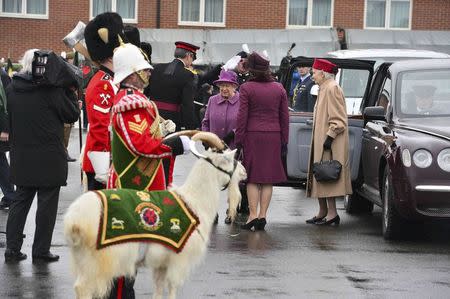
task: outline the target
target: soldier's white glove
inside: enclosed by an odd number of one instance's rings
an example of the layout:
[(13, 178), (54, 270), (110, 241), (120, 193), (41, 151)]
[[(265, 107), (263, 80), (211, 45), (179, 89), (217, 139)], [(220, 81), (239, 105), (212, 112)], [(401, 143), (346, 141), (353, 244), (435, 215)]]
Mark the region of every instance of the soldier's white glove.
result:
[(159, 124), (160, 126), (160, 130), (163, 136), (165, 136), (175, 131), (176, 127), (175, 123), (171, 120), (164, 120), (163, 122)]
[(180, 136), (180, 138), (182, 142), (183, 146), (184, 154), (186, 154), (190, 152), (190, 138), (186, 136)]
[(237, 55), (228, 60), (222, 67), (225, 71), (232, 70), (234, 70), (237, 66), (241, 59), (242, 59), (241, 56)]

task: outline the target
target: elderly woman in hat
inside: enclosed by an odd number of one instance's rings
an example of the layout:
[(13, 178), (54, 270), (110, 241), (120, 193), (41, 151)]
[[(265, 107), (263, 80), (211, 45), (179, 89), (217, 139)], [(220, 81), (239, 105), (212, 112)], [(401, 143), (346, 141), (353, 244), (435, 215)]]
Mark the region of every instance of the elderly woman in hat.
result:
[[(219, 94), (210, 97), (208, 103), (204, 118), (202, 121), (202, 130), (215, 133), (220, 138), (231, 148), (235, 148), (234, 140), (237, 116), (239, 105), (239, 94), (236, 90), (239, 86), (236, 73), (232, 71), (228, 71), (222, 70), (218, 79), (213, 83), (219, 87)], [(225, 224), (230, 224), (232, 219), (228, 215), (225, 219)]]
[(248, 56), (248, 65), (251, 76), (249, 80), (240, 87), (240, 104), (237, 123), (236, 136), (236, 146), (243, 149), (243, 163), (248, 175), (247, 192), (249, 203), (250, 213), (246, 224), (241, 225), (242, 229), (264, 230), (266, 223), (266, 215), (272, 197), (273, 183), (285, 182), (286, 178), (281, 156), (286, 152), (289, 132), (289, 119), (287, 95), (282, 85), (274, 81), (271, 75), (269, 60), (255, 52)]
[[(352, 193), (348, 151), (349, 145), (348, 127), (345, 100), (343, 92), (339, 85), (335, 82), (334, 77), (337, 72), (337, 66), (329, 61), (322, 59), (315, 59), (313, 66), (313, 79), (319, 86), (319, 91), (314, 110), (314, 119), (312, 144), (311, 145), (307, 187), (307, 196), (318, 198), (319, 204), (319, 211), (317, 215), (310, 219), (306, 220), (307, 223), (321, 225), (339, 225), (340, 219), (337, 213), (335, 198), (338, 196), (343, 196)], [(313, 163), (323, 160), (330, 160), (331, 156), (333, 160), (338, 160), (342, 165), (342, 169), (338, 180), (330, 182), (317, 182), (312, 172), (312, 167)]]

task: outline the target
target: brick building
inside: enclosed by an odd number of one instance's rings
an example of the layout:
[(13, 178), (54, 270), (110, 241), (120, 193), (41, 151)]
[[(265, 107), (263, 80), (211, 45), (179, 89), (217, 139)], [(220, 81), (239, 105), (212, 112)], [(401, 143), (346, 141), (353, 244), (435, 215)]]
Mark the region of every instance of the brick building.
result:
[(0, 0), (0, 58), (9, 56), (16, 61), (25, 50), (34, 47), (52, 49), (57, 52), (67, 50), (61, 40), (80, 20), (86, 23), (95, 15), (104, 11), (118, 11), (126, 23), (135, 25), (140, 28), (183, 29), (277, 29), (298, 30), (320, 28), (335, 28), (373, 30), (416, 30), (437, 31), (450, 30), (450, 0), (444, 0), (261, 0), (250, 2), (235, 0), (86, 0), (82, 1), (64, 0)]

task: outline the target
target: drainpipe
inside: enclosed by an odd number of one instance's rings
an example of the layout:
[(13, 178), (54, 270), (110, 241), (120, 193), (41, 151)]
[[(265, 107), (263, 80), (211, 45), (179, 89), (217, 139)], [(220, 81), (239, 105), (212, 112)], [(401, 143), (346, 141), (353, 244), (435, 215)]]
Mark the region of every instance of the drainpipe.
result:
[(160, 28), (161, 12), (161, 0), (157, 0), (156, 9), (156, 28), (158, 29)]

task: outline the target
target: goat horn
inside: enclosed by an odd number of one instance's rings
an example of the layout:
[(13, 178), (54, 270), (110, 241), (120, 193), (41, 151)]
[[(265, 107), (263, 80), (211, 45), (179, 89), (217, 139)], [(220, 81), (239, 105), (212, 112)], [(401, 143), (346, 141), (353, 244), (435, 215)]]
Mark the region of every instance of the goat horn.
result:
[(108, 29), (106, 28), (101, 28), (97, 30), (98, 34), (104, 43), (107, 44), (109, 40), (108, 36), (109, 32), (108, 34)]
[(188, 136), (190, 138), (200, 132), (201, 131), (195, 130), (182, 130), (184, 131), (175, 132), (168, 135), (163, 138), (166, 139), (177, 136)]
[(193, 141), (201, 141), (207, 144), (212, 148), (214, 148), (218, 150), (224, 150), (226, 147), (222, 140), (215, 134), (210, 132), (199, 132), (190, 138)]

